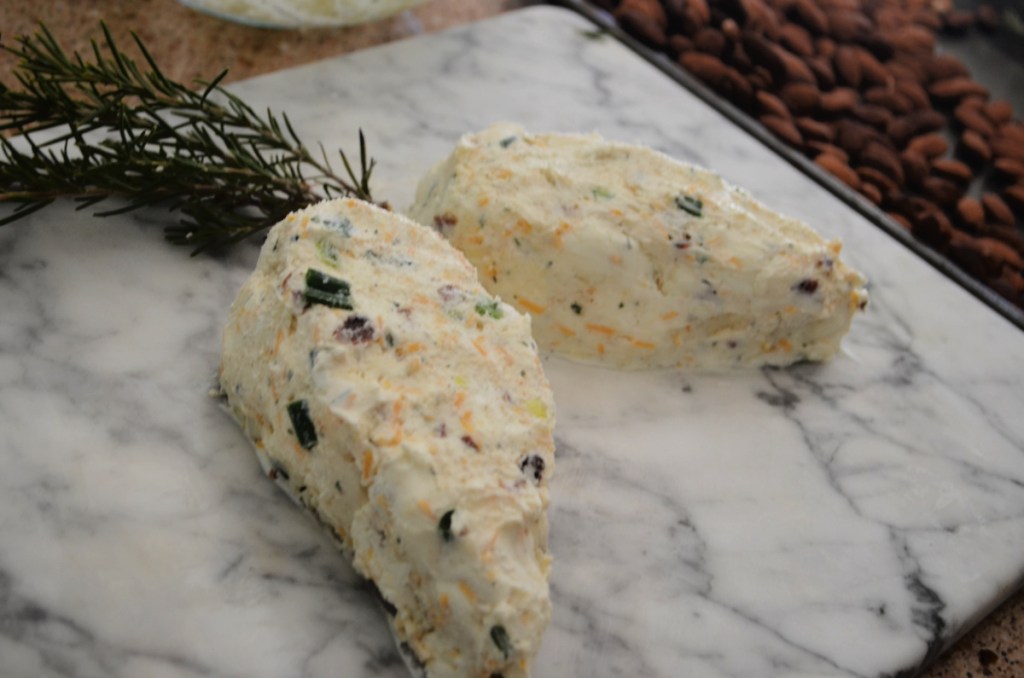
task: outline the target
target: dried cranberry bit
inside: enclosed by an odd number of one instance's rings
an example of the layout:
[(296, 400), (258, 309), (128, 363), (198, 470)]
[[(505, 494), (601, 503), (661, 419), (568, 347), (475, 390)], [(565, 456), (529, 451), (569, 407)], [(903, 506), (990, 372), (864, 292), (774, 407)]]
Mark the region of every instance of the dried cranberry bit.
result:
[(457, 223), (457, 218), (449, 212), (444, 214), (434, 216), (434, 226), (437, 231), (443, 232), (446, 227), (454, 227)]
[(481, 450), (479, 446), (476, 442), (469, 434), (461, 436), (461, 441), (468, 446), (477, 451)]
[(546, 465), (544, 459), (538, 455), (529, 455), (520, 462), (520, 471), (529, 476), (532, 475), (534, 480), (539, 483), (542, 479)]
[(352, 315), (347, 318), (343, 324), (334, 331), (334, 336), (338, 341), (355, 344), (367, 343), (371, 341), (375, 338), (375, 330), (370, 320), (364, 316), (358, 315)]
[(813, 294), (818, 288), (819, 284), (817, 280), (812, 278), (808, 278), (802, 280), (795, 285), (794, 289), (805, 294)]
[(446, 284), (438, 288), (438, 293), (440, 297), (445, 303), (456, 299), (461, 299), (465, 298), (465, 294), (461, 289), (454, 285), (450, 284)]

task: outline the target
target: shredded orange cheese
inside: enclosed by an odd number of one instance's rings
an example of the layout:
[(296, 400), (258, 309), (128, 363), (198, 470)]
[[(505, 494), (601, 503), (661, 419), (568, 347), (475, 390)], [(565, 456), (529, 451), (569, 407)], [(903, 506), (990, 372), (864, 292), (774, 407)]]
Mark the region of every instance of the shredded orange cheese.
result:
[(517, 305), (518, 305), (527, 311), (535, 315), (544, 313), (547, 308), (520, 296), (516, 301)]
[(585, 326), (587, 330), (610, 337), (616, 335), (616, 330), (609, 326), (591, 323), (587, 323)]

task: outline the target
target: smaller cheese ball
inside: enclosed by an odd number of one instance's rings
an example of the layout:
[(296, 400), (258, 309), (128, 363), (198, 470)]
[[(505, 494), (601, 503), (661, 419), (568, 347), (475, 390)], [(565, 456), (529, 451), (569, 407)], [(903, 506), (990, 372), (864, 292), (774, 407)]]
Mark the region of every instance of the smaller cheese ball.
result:
[(452, 153), (421, 180), (409, 216), (438, 230), (476, 266), (483, 286), (532, 316), (534, 335), (541, 349), (575, 360), (628, 369), (675, 367), (707, 368), (750, 367), (828, 360), (836, 354), (856, 312), (867, 304), (864, 278), (839, 260), (841, 243), (826, 241), (803, 223), (776, 213), (710, 171), (678, 162), (648, 148), (604, 141), (599, 135), (529, 134), (519, 125), (497, 124), (480, 133), (463, 136)]

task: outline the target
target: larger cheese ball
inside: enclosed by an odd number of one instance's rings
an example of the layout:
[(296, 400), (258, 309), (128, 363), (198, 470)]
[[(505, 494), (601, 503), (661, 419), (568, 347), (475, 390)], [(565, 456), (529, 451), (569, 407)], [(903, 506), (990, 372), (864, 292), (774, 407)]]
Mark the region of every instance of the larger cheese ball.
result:
[(430, 678), (503, 676), (525, 678), (550, 616), (547, 539), (548, 482), (554, 465), (554, 404), (530, 331), (529, 319), (484, 291), (466, 259), (436, 234), (400, 216), (355, 200), (336, 200), (293, 213), (270, 231), (255, 269), (233, 303), (224, 332), (220, 383), (233, 413), (253, 443), (266, 471), (335, 535), (359, 572), (374, 582), (390, 611), (389, 620), (402, 646)]
[(776, 213), (710, 171), (678, 162), (648, 148), (605, 141), (598, 135), (529, 134), (517, 125), (501, 124), (462, 138), (451, 155), (432, 169), (421, 181), (409, 216), (440, 231), (476, 265), (481, 283), (490, 291), (533, 316), (533, 333), (541, 348), (576, 360), (624, 368), (761, 366), (826, 360), (835, 355), (855, 313), (866, 305), (865, 278), (839, 260), (840, 243), (826, 241), (805, 224)]

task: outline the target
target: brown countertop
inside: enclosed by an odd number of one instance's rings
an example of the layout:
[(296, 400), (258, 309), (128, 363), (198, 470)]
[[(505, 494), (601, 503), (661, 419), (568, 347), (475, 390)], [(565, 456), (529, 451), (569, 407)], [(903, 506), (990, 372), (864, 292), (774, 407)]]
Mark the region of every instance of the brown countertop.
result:
[[(4, 39), (33, 31), (41, 19), (66, 48), (86, 51), (89, 39), (97, 37), (99, 21), (104, 20), (118, 40), (127, 43), (129, 31), (137, 32), (169, 76), (177, 80), (212, 77), (225, 67), (229, 68), (228, 82), (245, 78), (480, 19), (531, 4), (533, 0), (435, 0), (390, 19), (356, 28), (292, 30), (267, 30), (232, 24), (187, 9), (173, 0), (94, 0), (85, 3), (78, 0), (0, 0), (0, 32)], [(1024, 591), (1007, 601), (924, 673), (922, 678), (972, 678), (976, 677), (1017, 678), (1024, 676)], [(10, 72), (13, 63), (8, 54), (0, 54), (0, 80), (11, 85)]]

